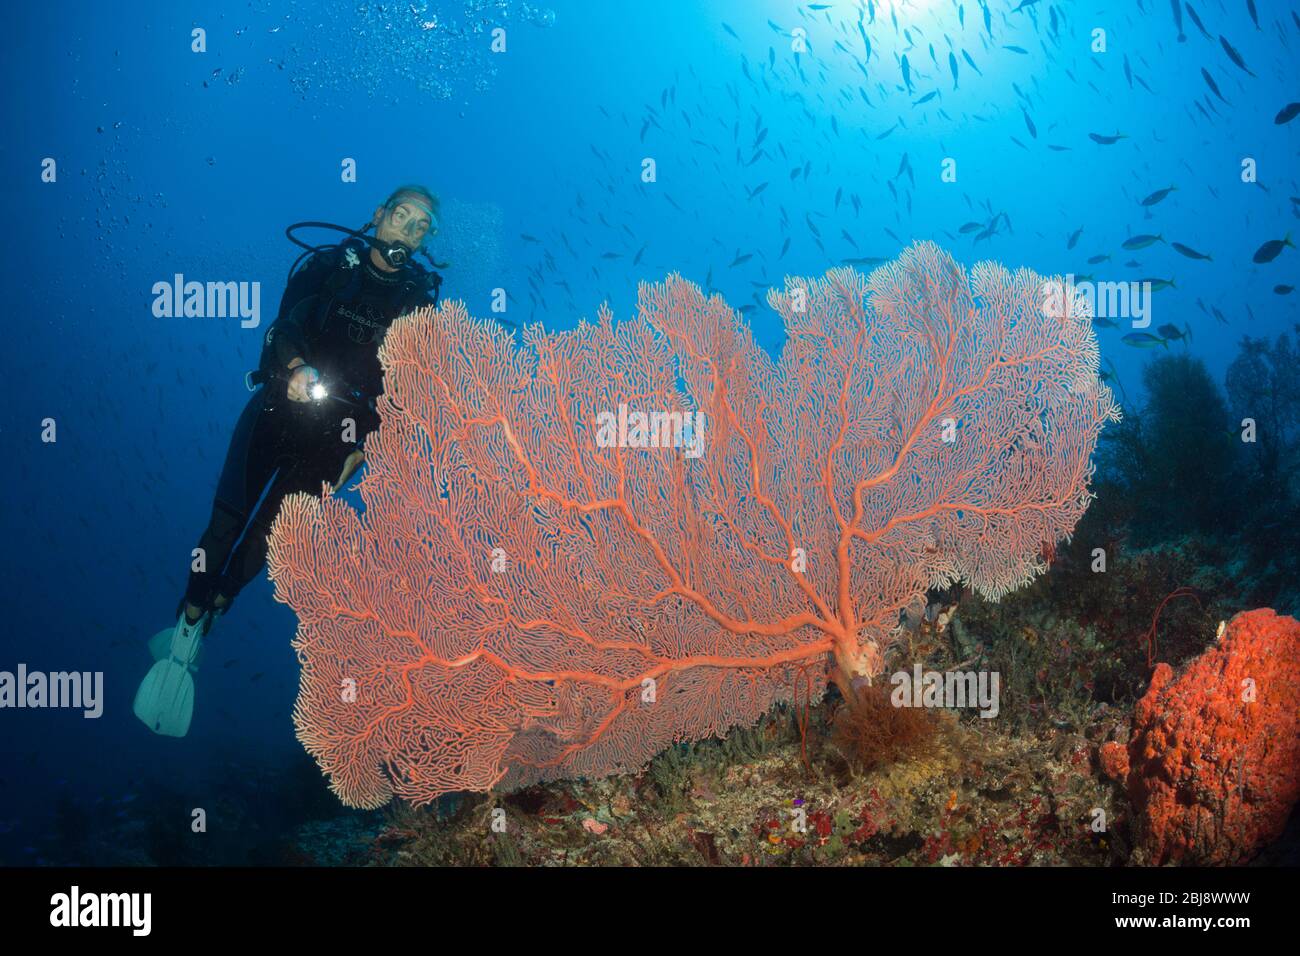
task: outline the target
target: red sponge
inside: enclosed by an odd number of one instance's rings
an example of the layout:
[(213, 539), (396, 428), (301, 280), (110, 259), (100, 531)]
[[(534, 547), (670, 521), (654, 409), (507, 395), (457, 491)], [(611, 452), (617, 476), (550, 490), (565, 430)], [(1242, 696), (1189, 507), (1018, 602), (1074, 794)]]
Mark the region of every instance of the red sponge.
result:
[(1116, 778), (1127, 777), (1128, 794), (1135, 811), (1137, 845), (1150, 862), (1229, 865), (1243, 862), (1280, 835), (1300, 794), (1300, 622), (1266, 608), (1238, 614), (1221, 631), (1217, 642), (1176, 676), (1168, 664), (1157, 665), (1148, 691), (1136, 706), (1133, 734), (1125, 755), (1118, 744), (1104, 745), (1100, 755), (1103, 771)]

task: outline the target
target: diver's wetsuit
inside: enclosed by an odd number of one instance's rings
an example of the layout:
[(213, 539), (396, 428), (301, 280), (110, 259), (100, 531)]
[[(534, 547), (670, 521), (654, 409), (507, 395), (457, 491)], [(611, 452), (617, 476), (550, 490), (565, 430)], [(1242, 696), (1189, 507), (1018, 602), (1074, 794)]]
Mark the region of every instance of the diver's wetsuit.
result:
[[(183, 601), (207, 610), (218, 592), (231, 601), (265, 564), (269, 529), (285, 496), (297, 491), (320, 492), (322, 482), (336, 480), (350, 452), (361, 449), (365, 436), (379, 424), (373, 401), (382, 389), (382, 372), (377, 353), (389, 324), (397, 317), (423, 305), (436, 304), (439, 277), (411, 263), (393, 274), (375, 268), (365, 242), (351, 239), (338, 248), (315, 254), (289, 281), (277, 317), (264, 339), (261, 369), (273, 375), (251, 397), (236, 425), (219, 480), (210, 521), (198, 542), (205, 555), (207, 572), (191, 572)], [(332, 397), (323, 401), (293, 402), (287, 398), (288, 364), (297, 356), (316, 369)], [(355, 421), (356, 445), (344, 442), (344, 419)]]

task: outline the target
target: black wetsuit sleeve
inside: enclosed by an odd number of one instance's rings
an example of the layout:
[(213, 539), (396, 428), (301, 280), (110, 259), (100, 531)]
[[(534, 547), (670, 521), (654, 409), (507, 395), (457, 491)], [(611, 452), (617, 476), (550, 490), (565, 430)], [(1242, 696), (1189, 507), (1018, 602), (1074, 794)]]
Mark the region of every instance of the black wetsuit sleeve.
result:
[[(364, 453), (364, 445), (371, 432), (379, 427), (379, 417), (377, 409), (369, 410), (360, 430), (361, 435), (357, 442), (356, 448)], [(437, 286), (435, 289), (418, 297), (405, 309), (404, 313), (416, 309), (436, 305), (437, 294)], [(441, 285), (440, 278), (437, 285)]]
[(308, 344), (311, 331), (305, 327), (307, 315), (292, 316), (293, 309), (304, 299), (318, 293), (333, 267), (332, 257), (325, 253), (316, 253), (293, 275), (286, 287), (274, 326), (274, 346), (277, 365), (284, 369), (296, 356), (308, 361)]

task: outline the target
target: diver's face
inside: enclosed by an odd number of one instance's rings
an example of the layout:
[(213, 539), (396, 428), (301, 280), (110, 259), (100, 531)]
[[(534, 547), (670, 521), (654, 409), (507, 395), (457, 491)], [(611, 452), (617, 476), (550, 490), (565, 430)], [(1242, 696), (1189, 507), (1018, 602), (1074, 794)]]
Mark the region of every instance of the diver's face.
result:
[(418, 249), (433, 227), (431, 216), (423, 204), (415, 200), (402, 200), (385, 213), (381, 210), (376, 232), (377, 238), (390, 243), (401, 243), (412, 250)]

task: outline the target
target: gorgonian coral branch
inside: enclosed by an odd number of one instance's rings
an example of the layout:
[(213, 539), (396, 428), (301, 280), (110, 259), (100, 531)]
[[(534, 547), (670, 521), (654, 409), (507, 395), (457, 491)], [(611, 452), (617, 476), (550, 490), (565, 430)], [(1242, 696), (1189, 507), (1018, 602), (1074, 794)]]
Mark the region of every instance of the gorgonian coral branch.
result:
[[(768, 298), (789, 332), (779, 360), (773, 362), (730, 306), (677, 276), (639, 287), (638, 315), (616, 326), (607, 307), (571, 331), (525, 330), (521, 342), (453, 302), (404, 317), (390, 328), (380, 355), (386, 373), (380, 427), (367, 441), (362, 514), (337, 500), (301, 495), (286, 500), (271, 536), (270, 564), (278, 598), (296, 609), (302, 681), (294, 718), (300, 738), (350, 805), (378, 806), (395, 794), (421, 804), (449, 791), (512, 787), (552, 778), (633, 771), (673, 741), (703, 738), (752, 721), (792, 693), (796, 673), (816, 662), (813, 692), (880, 674), (902, 610), (921, 601), (927, 588), (961, 579), (995, 599), (1043, 571), (1042, 548), (1070, 533), (1089, 501), (1090, 458), (1101, 428), (1119, 412), (1097, 374), (1098, 354), (1088, 315), (1077, 301), (1045, 310), (1042, 277), (984, 262), (969, 274), (937, 246), (922, 242), (868, 276), (835, 268), (822, 279), (790, 279)], [(627, 429), (628, 412), (657, 416), (648, 430)]]

